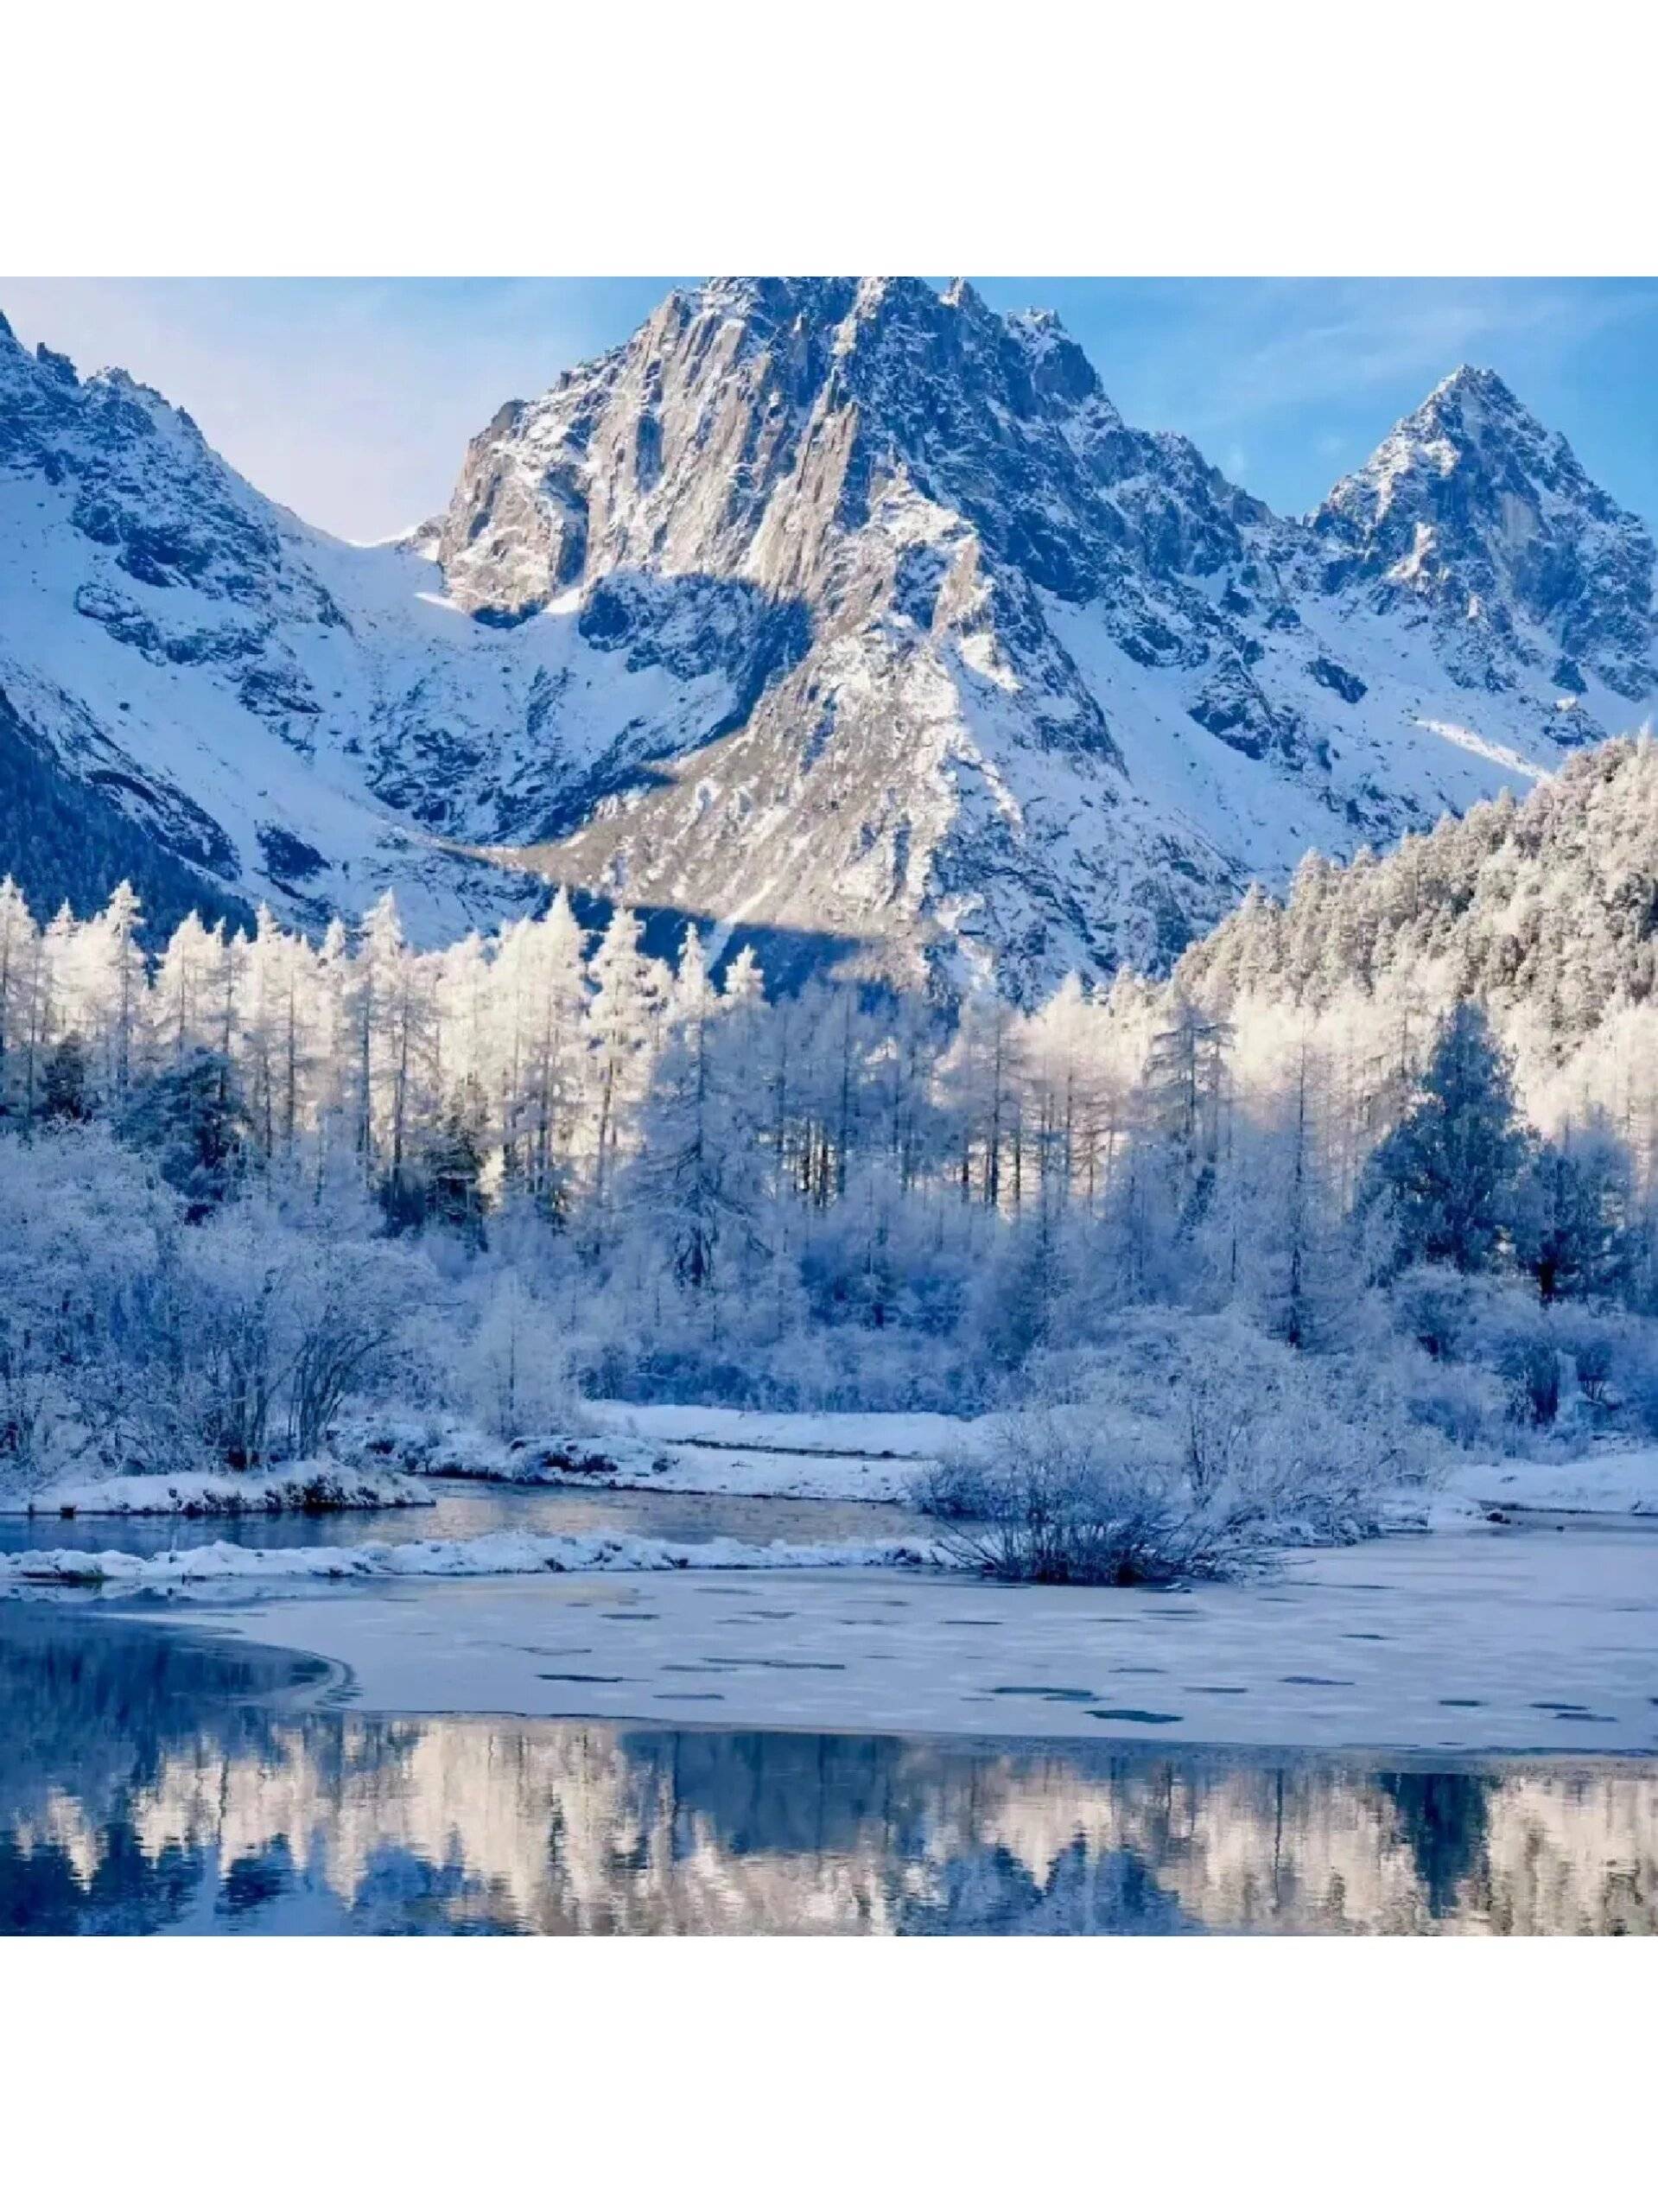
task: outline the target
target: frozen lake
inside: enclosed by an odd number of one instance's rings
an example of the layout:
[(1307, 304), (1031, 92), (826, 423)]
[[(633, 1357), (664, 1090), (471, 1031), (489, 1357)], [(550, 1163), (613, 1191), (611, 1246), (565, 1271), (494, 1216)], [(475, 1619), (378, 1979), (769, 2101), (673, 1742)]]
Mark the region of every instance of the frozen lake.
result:
[(316, 1661), (121, 1619), (103, 1606), (35, 1603), (0, 1606), (0, 1931), (749, 1933), (1651, 1932), (1658, 1923), (1658, 1767), (1645, 1760), (1316, 1758), (1085, 1744), (602, 1721), (371, 1714), (340, 1702), (338, 1676)]
[(178, 1614), (201, 1628), (321, 1654), (347, 1670), (354, 1700), (373, 1711), (485, 1713), (857, 1731), (1015, 1734), (1307, 1749), (1658, 1753), (1658, 1532), (1483, 1526), (1290, 1556), (1272, 1577), (1177, 1590), (1008, 1588), (941, 1573), (867, 1571), (638, 1572), (284, 1586), (263, 1597), (242, 1586), (174, 1600)]
[[(1270, 1581), (1178, 1592), (1006, 1590), (925, 1574), (770, 1572), (526, 1576), (144, 1600), (37, 1596), (0, 1604), (0, 1929), (239, 1931), (1588, 1932), (1658, 1931), (1658, 1546), (1637, 1532), (1484, 1529), (1295, 1557)], [(618, 1496), (571, 1500), (615, 1526)], [(778, 1533), (775, 1505), (751, 1534)]]

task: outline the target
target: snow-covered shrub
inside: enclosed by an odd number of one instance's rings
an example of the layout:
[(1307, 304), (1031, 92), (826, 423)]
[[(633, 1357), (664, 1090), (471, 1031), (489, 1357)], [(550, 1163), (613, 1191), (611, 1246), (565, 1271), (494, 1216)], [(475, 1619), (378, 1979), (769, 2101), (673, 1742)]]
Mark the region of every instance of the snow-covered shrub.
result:
[(49, 1478), (261, 1465), (276, 1458), (314, 1456), (349, 1390), (368, 1386), (425, 1284), (422, 1256), (383, 1237), (361, 1198), (327, 1205), (262, 1183), (194, 1222), (162, 1178), (96, 1124), (37, 1135), (26, 1145), (0, 1138), (0, 1483), (25, 1490)]
[(1617, 1432), (1642, 1438), (1649, 1433), (1648, 1415), (1658, 1417), (1658, 1339), (1645, 1318), (1605, 1306), (1582, 1309), (1559, 1305), (1550, 1309), (1554, 1338), (1576, 1382), (1576, 1398), (1563, 1407), (1561, 1418), (1591, 1437)]
[(179, 1209), (171, 1191), (100, 1126), (67, 1124), (25, 1143), (14, 1135), (0, 1135), (0, 1489), (28, 1489), (49, 1475), (71, 1471), (93, 1453), (110, 1422), (140, 1396), (149, 1341), (165, 1313)]
[(1607, 1390), (1616, 1370), (1617, 1348), (1611, 1333), (1604, 1327), (1590, 1325), (1568, 1336), (1566, 1346), (1573, 1361), (1579, 1389), (1585, 1402), (1599, 1408), (1605, 1405)]
[(1513, 1334), (1503, 1346), (1499, 1361), (1499, 1370), (1509, 1385), (1511, 1416), (1518, 1422), (1528, 1422), (1534, 1428), (1545, 1429), (1552, 1427), (1560, 1411), (1561, 1394), (1561, 1359), (1551, 1332), (1541, 1327)]
[(1459, 1357), (1466, 1347), (1474, 1321), (1473, 1303), (1477, 1289), (1472, 1278), (1449, 1266), (1435, 1264), (1415, 1267), (1401, 1272), (1389, 1288), (1388, 1301), (1396, 1327), (1419, 1344), (1432, 1359), (1446, 1362)]
[(1377, 1360), (1392, 1363), (1413, 1414), (1461, 1447), (1496, 1452), (1534, 1450), (1536, 1433), (1552, 1427), (1561, 1411), (1567, 1376), (1560, 1355), (1570, 1350), (1557, 1307), (1542, 1307), (1534, 1288), (1522, 1281), (1433, 1266), (1410, 1269), (1390, 1285), (1383, 1301), (1388, 1331), (1370, 1347)]
[(1399, 1361), (1401, 1397), (1410, 1419), (1459, 1449), (1499, 1451), (1504, 1447), (1508, 1421), (1508, 1392), (1498, 1378), (1484, 1369), (1433, 1360), (1420, 1351), (1414, 1359), (1402, 1358)]
[(515, 1268), (486, 1279), (475, 1316), (461, 1328), (450, 1375), (459, 1408), (491, 1435), (504, 1442), (569, 1424), (575, 1415), (577, 1397), (572, 1349), (550, 1310)]
[(1068, 1396), (999, 1418), (983, 1452), (945, 1465), (915, 1492), (918, 1505), (958, 1524), (945, 1541), (962, 1561), (1007, 1580), (1141, 1581), (1220, 1572), (1278, 1543), (1350, 1540), (1377, 1528), (1384, 1500), (1402, 1487), (1427, 1479), (1434, 1454), (1393, 1390), (1356, 1363), (1299, 1355), (1228, 1316), (1190, 1317), (1140, 1308), (1125, 1316), (1116, 1341), (1089, 1356), (1045, 1363), (1043, 1380)]
[(975, 1518), (953, 1521), (940, 1543), (946, 1559), (1001, 1581), (1119, 1585), (1168, 1581), (1187, 1573), (1217, 1570), (1232, 1556), (1221, 1526), (1192, 1512), (1172, 1465), (1128, 1461), (1072, 1409), (1049, 1408), (1008, 1418), (977, 1491)]
[(1636, 1436), (1648, 1440), (1658, 1440), (1658, 1349), (1645, 1337), (1626, 1346), (1609, 1394), (1617, 1399), (1616, 1412), (1621, 1425)]
[(423, 1256), (402, 1242), (372, 1233), (366, 1206), (317, 1218), (313, 1211), (289, 1210), (262, 1190), (234, 1201), (180, 1240), (181, 1315), (180, 1390), (203, 1447), (232, 1467), (259, 1465), (273, 1456), (308, 1457), (319, 1448), (349, 1392), (364, 1387), (391, 1357), (408, 1310), (431, 1285)]
[(916, 1510), (944, 1522), (989, 1519), (998, 1499), (998, 1479), (986, 1454), (981, 1449), (963, 1449), (945, 1452), (936, 1459), (924, 1461), (908, 1488), (908, 1499)]

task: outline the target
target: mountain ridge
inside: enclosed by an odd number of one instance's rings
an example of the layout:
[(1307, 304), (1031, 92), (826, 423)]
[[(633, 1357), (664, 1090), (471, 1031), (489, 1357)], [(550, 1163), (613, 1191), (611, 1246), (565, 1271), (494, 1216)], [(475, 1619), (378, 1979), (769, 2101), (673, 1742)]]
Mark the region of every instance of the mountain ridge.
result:
[(431, 940), (533, 899), (541, 877), (607, 899), (706, 915), (730, 944), (757, 929), (858, 945), (843, 964), (895, 979), (1039, 994), (1066, 971), (1166, 970), (1256, 876), (1280, 889), (1309, 846), (1342, 857), (1556, 770), (1580, 744), (1640, 722), (1655, 696), (1651, 541), (1489, 370), (1455, 371), (1305, 518), (1283, 518), (1222, 475), (1186, 438), (1127, 425), (1086, 357), (1049, 312), (996, 315), (965, 282), (940, 293), (919, 279), (746, 278), (670, 294), (626, 342), (499, 410), (470, 442), (445, 513), (386, 547), (346, 547), (265, 499), (208, 448), (190, 418), (117, 372), (84, 379), (46, 348), (28, 355), (0, 322), (0, 696), (54, 774), (84, 782), (222, 893), (312, 926), (396, 887), (416, 934)]

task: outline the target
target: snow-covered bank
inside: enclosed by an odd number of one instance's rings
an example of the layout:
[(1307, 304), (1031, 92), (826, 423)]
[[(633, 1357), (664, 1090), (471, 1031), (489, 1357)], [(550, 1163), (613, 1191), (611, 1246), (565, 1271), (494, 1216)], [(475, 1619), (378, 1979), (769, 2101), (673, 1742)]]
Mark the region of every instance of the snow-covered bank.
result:
[[(362, 1465), (395, 1465), (417, 1477), (466, 1478), (490, 1482), (752, 1497), (877, 1503), (902, 1503), (924, 1459), (918, 1450), (923, 1440), (937, 1440), (935, 1449), (975, 1426), (944, 1415), (769, 1415), (737, 1408), (599, 1404), (586, 1408), (583, 1427), (502, 1442), (467, 1422), (441, 1416), (386, 1419), (361, 1425), (342, 1436), (340, 1446)], [(874, 1447), (859, 1440), (884, 1436), (891, 1440)]]
[(659, 1452), (645, 1472), (628, 1475), (549, 1478), (604, 1487), (644, 1489), (664, 1492), (738, 1497), (899, 1503), (905, 1501), (922, 1463), (906, 1458), (845, 1455), (828, 1451), (797, 1452), (768, 1446), (743, 1449), (715, 1443), (684, 1443)]
[(0, 1554), (0, 1583), (160, 1587), (189, 1584), (552, 1574), (700, 1569), (722, 1571), (848, 1568), (888, 1569), (932, 1563), (927, 1548), (901, 1543), (757, 1545), (728, 1539), (682, 1544), (632, 1534), (532, 1535), (505, 1532), (470, 1539), (349, 1547), (259, 1548), (222, 1541), (148, 1557), (112, 1548), (97, 1552), (62, 1548)]
[(432, 1505), (434, 1495), (423, 1483), (395, 1469), (356, 1470), (333, 1460), (316, 1459), (245, 1473), (217, 1470), (118, 1477), (58, 1484), (29, 1499), (24, 1509), (29, 1516), (135, 1516), (188, 1518), (296, 1512), (316, 1513)]
[(1613, 1452), (1559, 1463), (1518, 1460), (1452, 1467), (1446, 1485), (1446, 1502), (1464, 1500), (1477, 1510), (1658, 1516), (1658, 1447)]
[[(992, 1459), (1008, 1416), (996, 1414), (970, 1419), (936, 1413), (767, 1413), (740, 1408), (594, 1401), (581, 1408), (576, 1424), (557, 1432), (501, 1443), (472, 1424), (446, 1416), (405, 1416), (359, 1424), (340, 1440), (370, 1479), (395, 1467), (415, 1478), (459, 1478), (503, 1484), (743, 1497), (899, 1503), (908, 1502), (941, 1459)], [(1658, 1446), (1551, 1463), (1529, 1459), (1446, 1463), (1442, 1482), (1386, 1496), (1377, 1508), (1382, 1529), (1397, 1533), (1458, 1525), (1496, 1510), (1658, 1515)]]
[(619, 1401), (592, 1401), (584, 1409), (597, 1427), (621, 1433), (632, 1433), (669, 1445), (706, 1445), (811, 1456), (912, 1459), (933, 1458), (958, 1448), (984, 1428), (986, 1421), (932, 1412), (843, 1412), (778, 1413), (697, 1404), (645, 1404)]
[(504, 1442), (470, 1423), (445, 1416), (393, 1417), (358, 1424), (340, 1441), (353, 1458), (370, 1465), (394, 1464), (415, 1477), (447, 1478), (524, 1484), (650, 1485), (654, 1478), (670, 1472), (670, 1455), (632, 1434), (569, 1430), (545, 1433)]

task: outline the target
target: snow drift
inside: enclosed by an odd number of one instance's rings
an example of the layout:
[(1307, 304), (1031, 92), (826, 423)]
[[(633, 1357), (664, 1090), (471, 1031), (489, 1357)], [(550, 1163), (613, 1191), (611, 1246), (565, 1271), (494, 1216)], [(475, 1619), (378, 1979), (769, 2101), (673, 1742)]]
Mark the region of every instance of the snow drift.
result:
[(113, 1549), (97, 1552), (61, 1548), (0, 1554), (0, 1582), (156, 1587), (198, 1583), (327, 1580), (714, 1569), (720, 1571), (907, 1567), (931, 1563), (930, 1548), (903, 1544), (753, 1545), (727, 1539), (679, 1544), (645, 1536), (609, 1534), (537, 1535), (504, 1532), (467, 1540), (272, 1549), (222, 1542), (148, 1557)]

